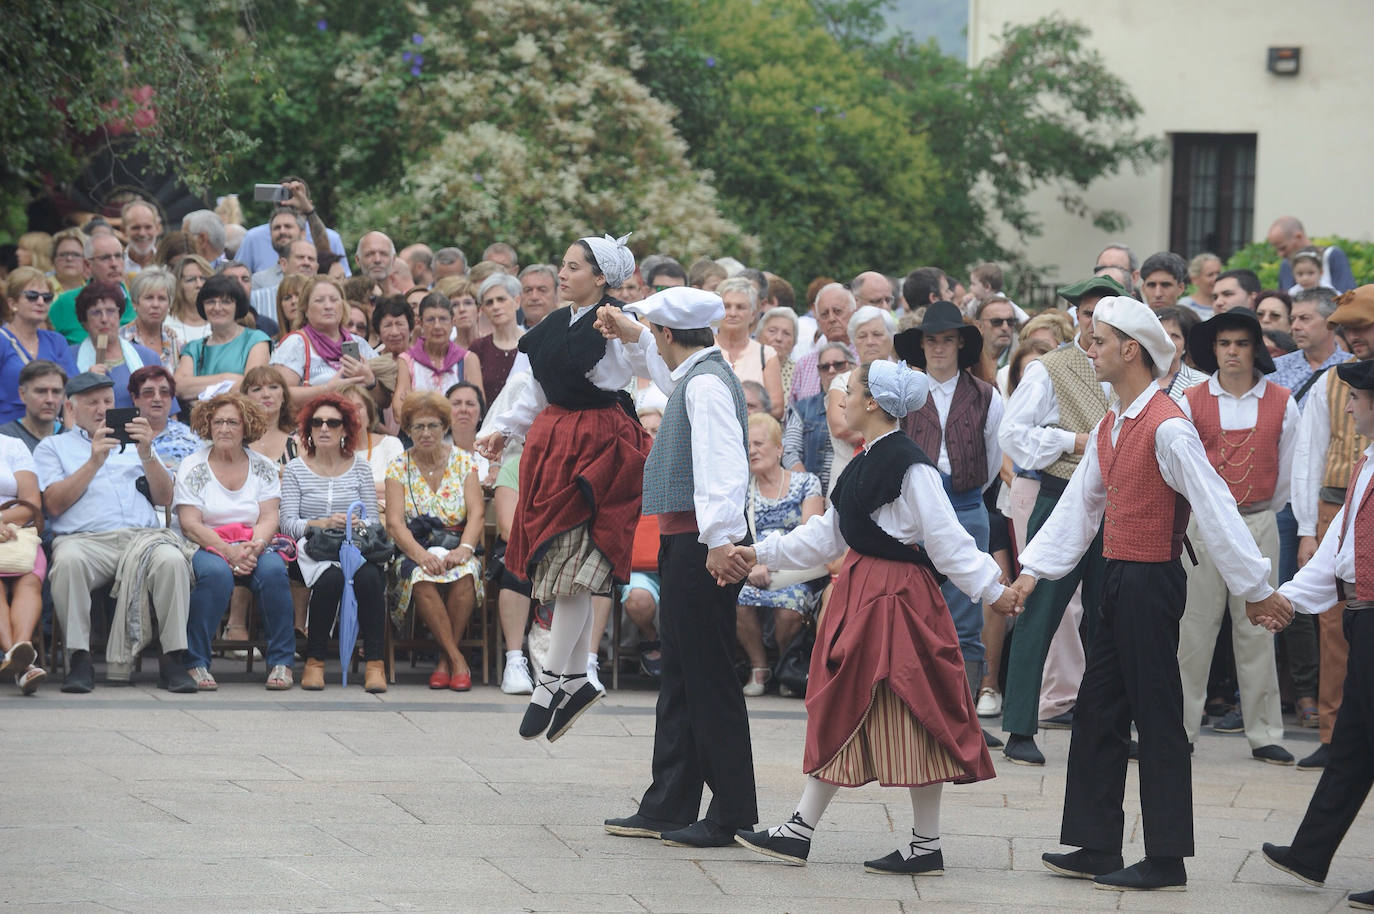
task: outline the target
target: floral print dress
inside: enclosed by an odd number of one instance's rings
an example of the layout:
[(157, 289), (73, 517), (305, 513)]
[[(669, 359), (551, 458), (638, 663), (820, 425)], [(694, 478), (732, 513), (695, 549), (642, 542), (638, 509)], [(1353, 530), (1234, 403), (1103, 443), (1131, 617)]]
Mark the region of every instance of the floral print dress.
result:
[[(464, 482), (475, 465), (473, 455), (455, 446), (451, 452), (450, 462), (437, 490), (432, 489), (408, 451), (393, 459), (387, 468), (385, 478), (399, 482), (404, 494), (404, 516), (407, 522), (423, 515), (435, 516), (447, 527), (460, 527), (466, 522), (467, 514), (464, 492)], [(403, 626), (410, 605), (413, 586), (418, 582), (451, 583), (469, 575), (473, 578), (478, 605), (485, 598), (481, 559), (475, 556), (440, 575), (429, 575), (417, 566), (407, 576), (400, 573), (405, 556), (400, 556), (393, 562), (394, 580), (391, 597), (392, 617), (398, 627)], [(438, 547), (431, 547), (430, 551), (442, 557), (449, 551)]]

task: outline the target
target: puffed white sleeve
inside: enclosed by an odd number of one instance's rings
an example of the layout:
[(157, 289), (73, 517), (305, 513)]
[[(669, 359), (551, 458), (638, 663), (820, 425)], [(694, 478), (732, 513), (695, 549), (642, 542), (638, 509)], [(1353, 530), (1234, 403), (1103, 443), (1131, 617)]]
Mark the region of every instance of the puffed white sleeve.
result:
[(843, 554), (848, 547), (840, 532), (837, 510), (831, 504), (824, 514), (814, 516), (804, 523), (785, 533), (775, 531), (756, 544), (757, 562), (773, 570), (800, 570), (826, 564)]
[(1344, 524), (1345, 510), (1343, 506), (1333, 519), (1312, 558), (1300, 568), (1292, 579), (1279, 587), (1278, 591), (1289, 600), (1296, 612), (1313, 615), (1328, 611), (1336, 605), (1339, 599), (1336, 587), (1336, 562), (1339, 549), (1340, 534)]
[(483, 428), (501, 432), (508, 439), (523, 439), (537, 416), (547, 405), (548, 401), (542, 386), (531, 372), (527, 376), (516, 396), (500, 411), (489, 416)]
[(944, 490), (938, 470), (926, 464), (918, 464), (909, 468), (904, 478), (901, 499), (879, 509), (875, 518), (885, 531), (906, 543), (921, 542), (934, 565), (956, 587), (975, 601), (994, 602), (1001, 597), (1004, 587), (1000, 582), (1001, 570), (991, 556), (979, 549), (972, 536), (963, 528)]
[(1290, 396), (1287, 400), (1279, 445), (1279, 470), (1274, 493), (1268, 505), (1269, 510), (1279, 510), (1290, 501), (1292, 472), (1297, 439), (1301, 422), (1301, 411), (1294, 398)]
[(1020, 557), (1023, 571), (1038, 579), (1058, 580), (1074, 568), (1096, 535), (1104, 515), (1107, 495), (1097, 459), (1097, 444), (1098, 430), (1094, 429), (1087, 442), (1084, 455), (1050, 516), (1032, 539)]
[(700, 533), (699, 541), (711, 549), (744, 540), (748, 530), (744, 512), (748, 483), (748, 457), (744, 446), (745, 433), (736, 414), (733, 396), (723, 381), (713, 375), (699, 374), (689, 379), (684, 395), (685, 407), (690, 422), (695, 512)]
[(985, 489), (998, 478), (1002, 465), (1002, 451), (999, 441), (999, 430), (1005, 415), (1005, 404), (1000, 393), (994, 392), (990, 401), (987, 420), (984, 431), (985, 447), (988, 466), (988, 474)]
[(1073, 453), (1077, 436), (1072, 432), (1051, 426), (1058, 420), (1058, 412), (1051, 379), (1043, 364), (1036, 360), (1027, 365), (1021, 381), (1008, 402), (998, 432), (998, 440), (1001, 447), (1020, 468), (1036, 471), (1049, 466), (1066, 453)]

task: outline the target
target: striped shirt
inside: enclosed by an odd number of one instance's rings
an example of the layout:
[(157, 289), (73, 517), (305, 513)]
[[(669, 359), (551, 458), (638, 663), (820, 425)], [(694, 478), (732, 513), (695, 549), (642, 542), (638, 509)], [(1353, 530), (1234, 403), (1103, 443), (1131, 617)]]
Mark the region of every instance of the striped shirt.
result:
[(347, 511), (352, 502), (361, 500), (365, 506), (367, 521), (379, 522), (375, 485), (369, 464), (361, 454), (355, 454), (353, 466), (341, 476), (330, 477), (317, 475), (305, 463), (302, 457), (293, 458), (282, 471), (281, 488), (280, 527), (283, 532), (295, 539), (304, 536), (308, 521)]

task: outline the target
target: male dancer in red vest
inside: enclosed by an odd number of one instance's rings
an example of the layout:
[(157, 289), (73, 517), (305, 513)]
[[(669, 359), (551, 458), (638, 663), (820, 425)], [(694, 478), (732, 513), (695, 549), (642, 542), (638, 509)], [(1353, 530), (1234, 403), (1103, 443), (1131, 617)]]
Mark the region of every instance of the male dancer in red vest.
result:
[[(1179, 558), (1191, 503), (1197, 508), (1204, 544), (1215, 557), (1230, 590), (1245, 597), (1249, 619), (1277, 631), (1291, 619), (1291, 606), (1269, 586), (1270, 564), (1258, 551), (1225, 484), (1212, 467), (1194, 427), (1155, 382), (1169, 369), (1176, 348), (1148, 306), (1128, 297), (1108, 297), (1097, 303), (1089, 352), (1098, 379), (1110, 383), (1118, 401), (1091, 434), (1084, 455), (1056, 508), (1021, 556), (1024, 573), (1013, 586), (1025, 597), (1039, 578), (1055, 579), (1074, 568), (1101, 526), (1106, 564), (1098, 618), (1073, 722), (1060, 841), (1081, 850), (1041, 856), (1047, 867), (1060, 875), (1095, 880), (1097, 888), (1116, 890), (1181, 889), (1187, 884), (1183, 858), (1193, 854), (1191, 759), (1182, 719), (1182, 696), (1177, 660), (1179, 619), (1184, 604), (1185, 578)], [(1139, 777), (1147, 857), (1123, 869), (1123, 802), (1132, 719), (1139, 730)]]
[[(1374, 446), (1369, 446), (1354, 468), (1345, 503), (1329, 526), (1314, 556), (1280, 590), (1300, 613), (1323, 614), (1344, 600), (1343, 625), (1349, 648), (1342, 703), (1330, 738), (1328, 761), (1290, 848), (1264, 843), (1262, 852), (1269, 863), (1313, 885), (1322, 886), (1334, 855), (1374, 783), (1374, 487), (1370, 482), (1374, 472)], [(1335, 368), (1340, 380), (1350, 387), (1346, 412), (1353, 417), (1355, 429), (1367, 439), (1374, 438), (1374, 360), (1341, 364)], [(1349, 907), (1374, 910), (1374, 890), (1349, 895)]]
[[(1278, 586), (1279, 545), (1276, 510), (1287, 503), (1293, 451), (1302, 414), (1287, 389), (1264, 378), (1275, 370), (1256, 315), (1247, 309), (1232, 309), (1192, 328), (1188, 347), (1198, 369), (1212, 374), (1210, 380), (1187, 389), (1181, 407), (1195, 425), (1210, 462), (1229, 487), (1257, 547), (1271, 563), (1270, 585)], [(1294, 757), (1280, 744), (1284, 731), (1272, 633), (1248, 623), (1240, 595), (1228, 593), (1216, 559), (1201, 545), (1195, 517), (1187, 534), (1197, 548), (1198, 563), (1187, 569), (1187, 604), (1180, 626), (1179, 662), (1184, 694), (1183, 718), (1190, 742), (1196, 743), (1216, 638), (1229, 600), (1234, 651), (1245, 730), (1253, 758), (1270, 764), (1293, 765)]]

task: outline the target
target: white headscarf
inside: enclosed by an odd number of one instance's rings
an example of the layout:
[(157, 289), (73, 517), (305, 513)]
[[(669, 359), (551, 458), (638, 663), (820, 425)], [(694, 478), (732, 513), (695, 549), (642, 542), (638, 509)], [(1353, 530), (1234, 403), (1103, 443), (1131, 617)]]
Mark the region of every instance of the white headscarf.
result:
[(929, 387), (929, 379), (925, 373), (911, 370), (905, 361), (895, 363), (887, 361), (875, 361), (869, 365), (868, 388), (875, 401), (890, 415), (898, 419), (923, 407), (927, 399)]
[(609, 288), (618, 288), (635, 272), (635, 257), (625, 244), (631, 234), (616, 238), (607, 234), (600, 238), (590, 236), (579, 239), (590, 247), (595, 261), (605, 278)]

